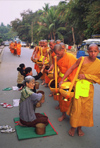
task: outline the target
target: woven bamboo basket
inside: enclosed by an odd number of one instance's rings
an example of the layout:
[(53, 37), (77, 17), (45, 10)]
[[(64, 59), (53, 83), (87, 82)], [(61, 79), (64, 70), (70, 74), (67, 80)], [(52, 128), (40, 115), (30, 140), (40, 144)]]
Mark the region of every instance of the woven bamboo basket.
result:
[(36, 81), (35, 84), (35, 88), (38, 89), (39, 89), (39, 82)]
[(36, 134), (41, 135), (45, 134), (45, 133), (46, 129), (45, 131), (46, 127), (45, 124), (41, 123), (37, 123), (39, 124), (36, 124)]
[(41, 102), (39, 102), (36, 104), (36, 108), (41, 107)]
[(55, 86), (55, 80), (53, 78), (49, 83), (49, 87), (52, 92), (54, 93), (58, 93), (59, 92), (59, 88), (56, 89)]
[(42, 61), (37, 61), (36, 63), (40, 66), (44, 65), (43, 64)]
[(66, 98), (68, 96), (72, 98), (74, 95), (74, 90), (72, 89), (70, 93), (69, 90), (72, 83), (70, 82), (64, 82), (61, 86), (59, 90), (60, 94), (64, 97)]
[(48, 77), (51, 79), (53, 79), (53, 71), (51, 71), (48, 73)]
[(35, 64), (37, 61), (36, 59), (32, 59), (32, 60)]
[(45, 99), (45, 95), (44, 91), (40, 90), (38, 91), (37, 92), (37, 93), (41, 93), (42, 95), (42, 97), (40, 101), (38, 102), (44, 103)]
[(59, 101), (60, 97), (60, 93), (53, 93), (53, 96), (54, 100)]

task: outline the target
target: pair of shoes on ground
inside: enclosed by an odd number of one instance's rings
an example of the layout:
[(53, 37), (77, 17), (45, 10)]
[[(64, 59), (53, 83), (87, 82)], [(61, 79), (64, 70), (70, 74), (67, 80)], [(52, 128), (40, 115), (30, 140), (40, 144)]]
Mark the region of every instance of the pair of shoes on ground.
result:
[(4, 103), (0, 103), (0, 105), (4, 107), (5, 108), (11, 108), (14, 107), (10, 104)]
[(5, 91), (9, 91), (13, 89), (9, 87), (8, 87), (1, 90)]
[(2, 125), (4, 126), (0, 126), (1, 133), (12, 133), (16, 131), (12, 128), (10, 127), (12, 126), (6, 125)]

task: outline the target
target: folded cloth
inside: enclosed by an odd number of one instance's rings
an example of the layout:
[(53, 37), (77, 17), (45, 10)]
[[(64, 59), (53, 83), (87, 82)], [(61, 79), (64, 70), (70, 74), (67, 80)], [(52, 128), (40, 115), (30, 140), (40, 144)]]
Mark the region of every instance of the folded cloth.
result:
[(12, 89), (14, 90), (18, 90), (20, 89), (16, 86), (12, 86)]
[(89, 96), (90, 84), (92, 84), (92, 83), (88, 81), (83, 79), (81, 80), (77, 79), (76, 81), (77, 81), (75, 89), (75, 98), (78, 99), (79, 99), (79, 96), (86, 97), (88, 97)]
[(13, 99), (13, 107), (15, 107), (19, 106), (19, 103), (20, 99)]

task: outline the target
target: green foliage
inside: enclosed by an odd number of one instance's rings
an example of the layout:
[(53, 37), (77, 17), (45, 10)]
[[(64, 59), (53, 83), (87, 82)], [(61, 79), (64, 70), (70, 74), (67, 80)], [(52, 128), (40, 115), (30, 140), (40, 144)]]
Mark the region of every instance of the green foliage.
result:
[(0, 36), (4, 42), (6, 40), (11, 40), (13, 37), (17, 35), (17, 33), (12, 31), (12, 29), (10, 25), (5, 26), (3, 23), (1, 23), (0, 28)]
[(86, 17), (85, 21), (87, 25), (87, 30), (86, 28), (85, 33), (86, 37), (91, 37), (91, 35), (96, 34), (100, 34), (100, 1), (97, 1), (93, 2), (89, 8), (89, 11)]
[[(17, 34), (21, 40), (23, 40), (27, 42), (31, 42), (33, 38), (34, 43), (38, 43), (39, 40), (44, 39), (50, 40), (51, 39), (55, 39), (55, 40), (59, 38), (60, 39), (66, 43), (71, 45), (74, 44), (73, 40), (73, 36), (72, 33), (74, 33), (75, 38), (75, 42), (77, 44), (81, 44), (84, 39), (87, 38), (91, 37), (92, 34), (100, 34), (100, 0), (70, 0), (69, 2), (66, 0), (59, 2), (58, 6), (55, 6), (49, 7), (49, 4), (45, 4), (43, 8), (43, 10), (39, 10), (33, 13), (31, 10), (24, 11), (21, 15), (22, 19), (21, 20), (17, 19), (11, 22), (11, 26), (8, 27), (3, 30), (3, 32), (4, 32), (8, 31), (5, 29), (13, 29), (13, 31), (17, 32)], [(1, 27), (4, 27), (3, 23)], [(74, 32), (72, 32), (72, 27), (73, 29)], [(5, 35), (9, 35), (10, 36), (11, 35), (7, 34)], [(0, 32), (1, 34), (1, 29)]]

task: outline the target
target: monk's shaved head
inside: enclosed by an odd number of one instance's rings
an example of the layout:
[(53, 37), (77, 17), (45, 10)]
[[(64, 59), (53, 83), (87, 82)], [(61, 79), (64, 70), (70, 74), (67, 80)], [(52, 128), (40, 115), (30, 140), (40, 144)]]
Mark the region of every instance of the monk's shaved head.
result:
[(62, 48), (60, 44), (56, 44), (54, 47), (54, 53), (56, 50), (61, 51), (62, 49)]
[(62, 43), (60, 42), (62, 41), (58, 39), (57, 41), (56, 39), (56, 44)]
[(45, 42), (47, 42), (46, 38), (44, 41)]
[(50, 43), (55, 43), (55, 40), (50, 40), (49, 44)]
[(60, 44), (62, 49), (65, 49), (66, 48), (64, 43), (62, 41)]
[(91, 45), (90, 43), (88, 50), (92, 48), (93, 47), (94, 47), (99, 50), (98, 45), (93, 43)]

